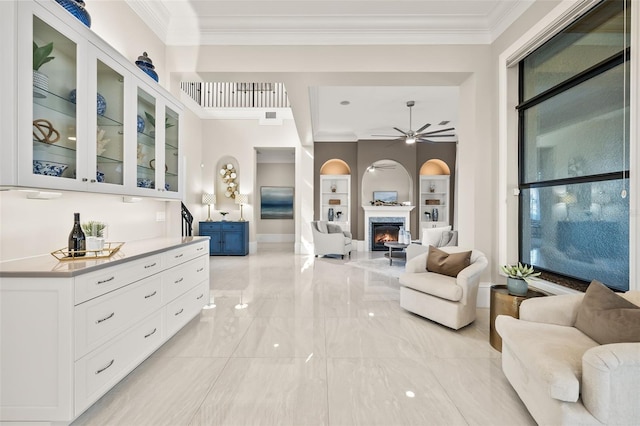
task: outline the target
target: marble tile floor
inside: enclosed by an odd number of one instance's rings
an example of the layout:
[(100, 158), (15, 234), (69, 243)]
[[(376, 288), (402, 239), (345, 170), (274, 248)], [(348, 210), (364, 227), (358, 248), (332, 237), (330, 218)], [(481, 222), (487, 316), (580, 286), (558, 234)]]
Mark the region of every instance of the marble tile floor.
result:
[[(339, 425), (536, 425), (503, 375), (500, 365), (500, 354), (489, 345), (489, 309), (479, 309), (478, 318), (473, 324), (456, 332), (405, 311), (399, 305), (398, 279), (346, 265), (349, 260), (295, 255), (291, 244), (259, 244), (258, 253), (243, 257), (211, 257), (211, 295), (216, 308), (205, 310), (75, 421), (72, 425)], [(361, 258), (382, 256), (381, 252), (368, 253), (354, 252), (352, 256)]]

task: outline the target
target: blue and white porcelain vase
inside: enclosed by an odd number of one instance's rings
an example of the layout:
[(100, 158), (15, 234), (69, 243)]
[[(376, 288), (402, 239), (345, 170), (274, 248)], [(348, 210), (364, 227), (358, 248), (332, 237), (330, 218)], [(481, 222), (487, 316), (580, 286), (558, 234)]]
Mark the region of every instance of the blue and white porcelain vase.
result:
[(85, 8), (85, 4), (83, 0), (55, 0), (59, 4), (89, 28), (91, 27), (91, 18), (89, 14)]
[(135, 61), (135, 64), (148, 75), (153, 78), (157, 83), (159, 80), (158, 76), (154, 69), (155, 69), (154, 64), (153, 66), (152, 61), (148, 56), (147, 52), (143, 52), (143, 55), (139, 56), (137, 61)]

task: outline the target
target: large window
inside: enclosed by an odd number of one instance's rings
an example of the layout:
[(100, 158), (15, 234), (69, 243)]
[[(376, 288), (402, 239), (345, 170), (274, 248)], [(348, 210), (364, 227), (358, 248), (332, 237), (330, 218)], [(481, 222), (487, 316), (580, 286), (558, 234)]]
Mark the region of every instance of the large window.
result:
[(606, 0), (520, 62), (519, 142), (520, 232), (520, 259), (542, 270), (563, 278), (586, 282), (596, 279), (615, 289), (629, 290), (629, 200), (628, 185), (629, 61), (630, 1)]

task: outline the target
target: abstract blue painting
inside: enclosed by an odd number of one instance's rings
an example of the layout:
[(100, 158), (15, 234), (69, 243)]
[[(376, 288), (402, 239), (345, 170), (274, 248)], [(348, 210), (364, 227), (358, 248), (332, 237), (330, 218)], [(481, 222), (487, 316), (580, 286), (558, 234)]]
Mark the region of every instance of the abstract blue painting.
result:
[(293, 219), (294, 187), (281, 187), (265, 186), (260, 188), (261, 198), (261, 219)]

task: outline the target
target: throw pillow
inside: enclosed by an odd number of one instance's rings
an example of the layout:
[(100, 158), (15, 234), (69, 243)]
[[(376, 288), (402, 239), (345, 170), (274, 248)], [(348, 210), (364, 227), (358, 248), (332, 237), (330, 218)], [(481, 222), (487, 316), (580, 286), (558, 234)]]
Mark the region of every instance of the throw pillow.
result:
[(343, 232), (341, 227), (338, 225), (329, 223), (329, 224), (325, 225), (327, 226), (328, 233), (332, 234), (333, 233), (341, 233)]
[(325, 221), (318, 221), (317, 223), (317, 227), (320, 232), (323, 233), (328, 233), (327, 222)]
[(471, 251), (452, 253), (448, 253), (433, 246), (429, 246), (429, 252), (427, 258), (427, 269), (429, 272), (433, 272), (453, 277), (457, 277), (458, 273), (470, 265)]
[(422, 245), (427, 246), (431, 246), (438, 247), (444, 231), (451, 231), (451, 226), (446, 227), (430, 228), (423, 228), (422, 239)]
[(620, 296), (600, 282), (593, 280), (588, 287), (582, 302), (578, 310), (575, 327), (600, 344), (631, 342), (640, 342), (640, 307)]

